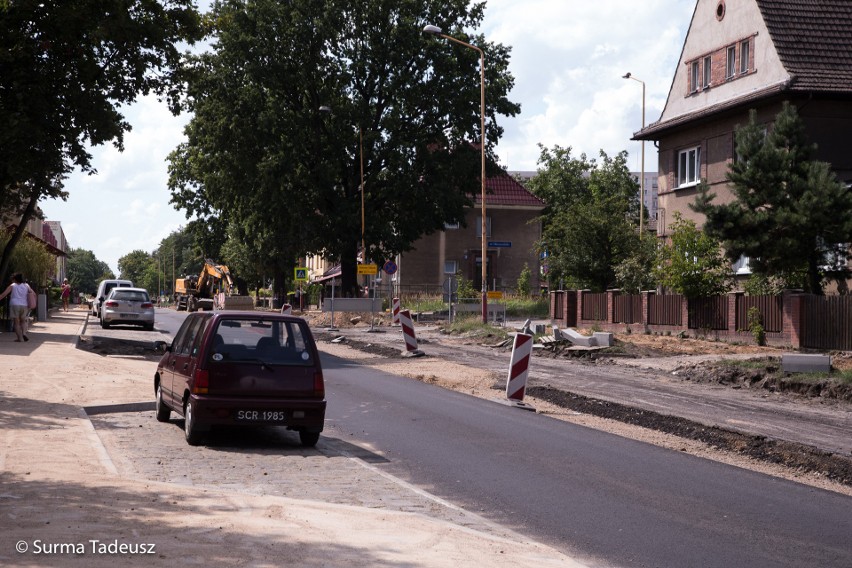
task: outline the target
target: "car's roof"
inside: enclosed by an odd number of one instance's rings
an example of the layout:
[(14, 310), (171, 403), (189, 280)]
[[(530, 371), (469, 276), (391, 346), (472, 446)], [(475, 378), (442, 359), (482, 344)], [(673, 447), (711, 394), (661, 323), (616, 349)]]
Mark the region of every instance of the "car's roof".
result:
[(278, 312), (274, 312), (237, 310), (218, 310), (213, 313), (213, 317), (217, 319), (242, 319), (265, 320), (290, 321), (305, 321), (304, 318), (290, 315), (285, 315)]
[(125, 292), (129, 291), (134, 292), (143, 292), (147, 293), (147, 289), (143, 288), (133, 287), (116, 287), (111, 290), (110, 294), (117, 292)]

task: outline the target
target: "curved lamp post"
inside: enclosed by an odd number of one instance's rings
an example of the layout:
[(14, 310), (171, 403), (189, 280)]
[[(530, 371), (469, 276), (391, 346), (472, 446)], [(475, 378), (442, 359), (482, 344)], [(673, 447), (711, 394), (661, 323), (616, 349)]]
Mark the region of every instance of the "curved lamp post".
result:
[(433, 25), (428, 25), (423, 28), (423, 32), (440, 37), (474, 50), (479, 54), (480, 62), (480, 101), (481, 107), (480, 112), (481, 158), (481, 255), (481, 274), (482, 284), (481, 288), (482, 322), (487, 324), (487, 263), (486, 196), (485, 149), (485, 117), (484, 113), (485, 101), (484, 66), (484, 53), (482, 49), (443, 33), (441, 29)]
[[(641, 167), (640, 196), (640, 225), (639, 227), (640, 239), (643, 233), (643, 225), (645, 198), (645, 177), (644, 173), (645, 163), (645, 144), (643, 139), (641, 142)], [(645, 129), (645, 91), (646, 89), (645, 82), (632, 76), (633, 75), (629, 72), (622, 77), (625, 79), (631, 79), (642, 84), (642, 129)]]

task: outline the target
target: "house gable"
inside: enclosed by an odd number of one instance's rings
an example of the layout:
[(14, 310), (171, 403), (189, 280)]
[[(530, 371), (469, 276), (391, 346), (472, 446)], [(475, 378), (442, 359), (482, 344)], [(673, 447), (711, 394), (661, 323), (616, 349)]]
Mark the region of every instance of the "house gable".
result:
[(791, 75), (785, 68), (773, 43), (758, 6), (753, 0), (698, 0), (664, 109), (658, 124), (667, 123), (680, 117), (685, 117), (702, 110), (758, 93), (780, 88), (791, 80)]

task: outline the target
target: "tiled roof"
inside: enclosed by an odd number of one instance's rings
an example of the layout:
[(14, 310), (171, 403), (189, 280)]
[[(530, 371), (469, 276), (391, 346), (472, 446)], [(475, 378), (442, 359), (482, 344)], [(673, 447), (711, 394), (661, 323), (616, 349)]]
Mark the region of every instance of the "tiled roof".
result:
[(852, 3), (848, 0), (756, 0), (776, 49), (783, 65), (794, 78), (789, 88), (796, 91), (815, 91), (852, 93), (852, 21)]
[[(544, 204), (541, 200), (533, 195), (521, 184), (503, 171), (500, 175), (488, 177), (486, 181), (486, 206), (498, 205), (517, 206), (538, 207), (543, 208)], [(481, 195), (477, 193), (474, 197), (477, 205), (481, 204)]]

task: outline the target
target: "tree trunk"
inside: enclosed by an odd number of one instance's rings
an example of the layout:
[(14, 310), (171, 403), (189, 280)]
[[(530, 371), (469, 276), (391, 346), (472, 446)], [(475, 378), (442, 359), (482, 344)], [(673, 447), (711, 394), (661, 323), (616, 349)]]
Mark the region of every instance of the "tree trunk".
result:
[[(12, 236), (3, 251), (0, 260), (0, 283), (5, 282), (8, 269), (11, 262), (11, 257), (15, 247), (23, 235), (27, 224), (32, 217), (34, 212), (40, 195), (37, 190), (33, 190), (30, 200), (22, 215), (21, 219)], [(38, 235), (40, 239), (42, 235)]]

